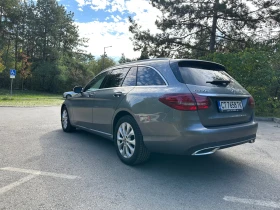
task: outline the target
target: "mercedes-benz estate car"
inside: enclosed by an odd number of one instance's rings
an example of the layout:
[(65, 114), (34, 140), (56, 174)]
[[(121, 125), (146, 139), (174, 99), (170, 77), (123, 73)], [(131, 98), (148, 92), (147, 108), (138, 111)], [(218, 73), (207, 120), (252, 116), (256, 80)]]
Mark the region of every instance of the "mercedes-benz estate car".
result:
[(61, 117), (62, 127), (65, 132), (69, 132), (77, 128), (85, 130), (105, 137), (114, 141), (115, 146), (118, 157), (126, 164), (134, 165), (148, 160), (151, 152), (194, 156), (211, 154), (218, 150), (246, 143), (251, 143), (255, 141), (258, 124), (254, 120), (254, 111), (255, 103), (253, 97), (233, 78), (227, 72), (224, 66), (216, 63), (198, 60), (176, 59), (151, 59), (119, 65), (105, 70), (98, 74), (84, 87), (75, 87), (73, 91), (77, 94), (65, 101), (61, 108)]

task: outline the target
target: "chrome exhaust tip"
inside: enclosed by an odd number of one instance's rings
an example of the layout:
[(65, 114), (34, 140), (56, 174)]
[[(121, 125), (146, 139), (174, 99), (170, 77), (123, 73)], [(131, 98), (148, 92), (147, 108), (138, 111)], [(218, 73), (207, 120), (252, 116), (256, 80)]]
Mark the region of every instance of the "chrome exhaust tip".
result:
[(209, 155), (214, 153), (221, 148), (217, 147), (214, 147), (216, 148), (208, 148), (202, 149), (197, 151), (192, 154), (194, 156), (198, 156)]

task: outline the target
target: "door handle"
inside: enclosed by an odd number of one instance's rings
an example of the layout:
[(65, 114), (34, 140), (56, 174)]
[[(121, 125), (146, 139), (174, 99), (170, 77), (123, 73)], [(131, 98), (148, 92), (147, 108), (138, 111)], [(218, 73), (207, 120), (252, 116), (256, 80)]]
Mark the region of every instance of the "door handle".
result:
[(116, 97), (120, 97), (122, 94), (122, 92), (116, 92), (116, 94), (115, 92), (113, 96)]

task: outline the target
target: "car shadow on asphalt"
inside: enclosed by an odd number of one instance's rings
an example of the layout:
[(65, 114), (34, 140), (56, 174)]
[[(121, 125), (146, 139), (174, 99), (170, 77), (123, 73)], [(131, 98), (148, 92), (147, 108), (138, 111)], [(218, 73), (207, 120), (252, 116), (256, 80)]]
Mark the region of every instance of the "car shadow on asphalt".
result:
[[(194, 173), (196, 171), (199, 173), (207, 172), (208, 173), (216, 171), (214, 170), (219, 170), (219, 174), (225, 173), (228, 176), (232, 176), (232, 173), (226, 172), (231, 169), (235, 169), (238, 173), (242, 173), (242, 169), (246, 167), (246, 163), (240, 160), (236, 157), (231, 156), (227, 154), (226, 150), (221, 150), (212, 155), (204, 156), (183, 156), (177, 155), (155, 154), (156, 153), (151, 154), (151, 157), (148, 162), (132, 167), (136, 170), (151, 170), (168, 171), (170, 174), (170, 171), (186, 171)], [(94, 153), (97, 149), (99, 155), (103, 153), (106, 159), (110, 159), (110, 161), (120, 165), (126, 166), (119, 160), (116, 154), (113, 142), (109, 140), (85, 131), (81, 130), (77, 130), (71, 133), (65, 133), (59, 129), (54, 131), (53, 131), (46, 136), (44, 136), (44, 139), (49, 139), (49, 141), (45, 141), (46, 144), (56, 144), (50, 146), (53, 146), (65, 148), (72, 147), (77, 150), (86, 152), (90, 151), (93, 159), (96, 153)], [(76, 150), (72, 150), (73, 153)]]
[[(59, 130), (55, 130), (41, 137), (40, 141), (46, 153), (57, 153), (52, 156), (61, 156), (61, 160), (56, 159), (51, 160), (55, 165), (57, 161), (63, 161), (63, 163), (57, 163), (59, 166), (64, 165), (76, 172), (76, 175), (83, 177), (83, 174), (95, 174), (95, 176), (104, 177), (104, 172), (108, 177), (108, 181), (116, 180), (120, 177), (125, 178), (128, 182), (136, 179), (145, 186), (145, 184), (162, 185), (168, 190), (172, 190), (174, 186), (181, 188), (182, 186), (207, 190), (208, 193), (218, 190), (221, 195), (229, 194), (234, 195), (242, 191), (246, 192), (249, 185), (252, 191), (259, 192), (261, 185), (261, 189), (264, 193), (268, 184), (274, 186), (275, 192), (280, 191), (279, 180), (273, 177), (264, 170), (260, 170), (260, 168), (252, 167), (251, 159), (244, 159), (240, 158), (239, 154), (225, 151), (219, 151), (215, 154), (207, 156), (195, 157), (158, 154), (152, 154), (150, 160), (143, 164), (135, 166), (128, 166), (122, 163), (118, 158), (116, 154), (113, 142), (85, 131), (79, 130), (69, 134)], [(56, 147), (56, 151), (51, 149)]]

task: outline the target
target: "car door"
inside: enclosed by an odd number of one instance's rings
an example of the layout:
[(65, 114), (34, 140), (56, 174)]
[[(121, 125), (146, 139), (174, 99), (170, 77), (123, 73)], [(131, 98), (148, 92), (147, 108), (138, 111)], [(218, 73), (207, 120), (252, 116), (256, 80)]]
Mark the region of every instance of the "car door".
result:
[(101, 86), (108, 72), (103, 72), (95, 77), (93, 80), (86, 85), (82, 93), (78, 94), (71, 98), (69, 100), (71, 104), (71, 112), (72, 120), (75, 126), (81, 127), (89, 129), (92, 129), (92, 109), (94, 105), (94, 94)]
[[(124, 79), (130, 69), (131, 68), (123, 68), (117, 69), (112, 71), (111, 73), (107, 75), (102, 88), (95, 92), (94, 96), (93, 119), (93, 129), (107, 134), (111, 134), (112, 130), (112, 119), (116, 109), (121, 101), (125, 98), (126, 94), (131, 91), (135, 87), (131, 86), (121, 86)], [(137, 71), (137, 67), (132, 67), (130, 72)]]

